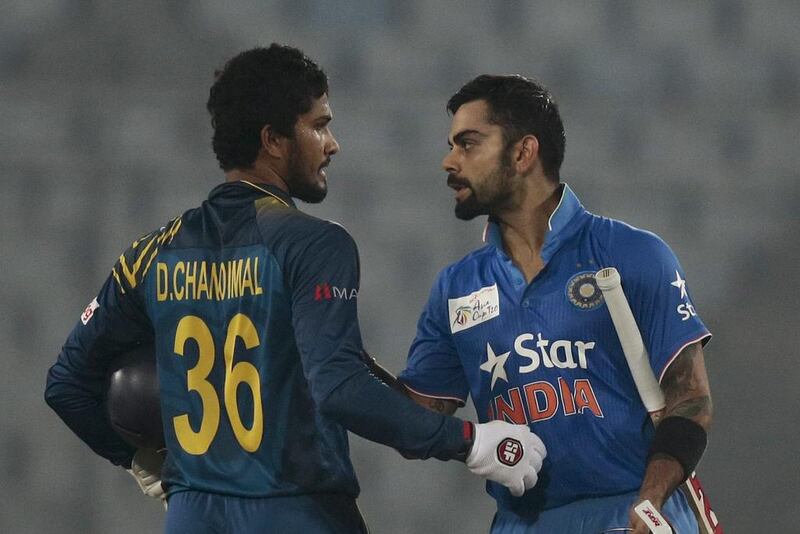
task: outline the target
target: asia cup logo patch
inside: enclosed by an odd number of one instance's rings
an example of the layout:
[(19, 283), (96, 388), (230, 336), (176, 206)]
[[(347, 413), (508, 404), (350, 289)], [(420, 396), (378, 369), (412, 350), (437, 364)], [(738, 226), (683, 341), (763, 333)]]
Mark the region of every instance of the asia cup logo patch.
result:
[(500, 315), (499, 294), (496, 283), (490, 286), (484, 287), (465, 296), (453, 299), (448, 299), (448, 307), (451, 333), (457, 333), (492, 319)]
[(566, 286), (566, 294), (570, 302), (576, 307), (582, 310), (592, 310), (598, 308), (604, 301), (603, 295), (596, 283), (594, 273), (589, 271), (578, 273), (571, 277)]
[(520, 442), (511, 438), (506, 438), (497, 446), (497, 457), (499, 462), (507, 466), (514, 467), (523, 458), (524, 454), (523, 448)]

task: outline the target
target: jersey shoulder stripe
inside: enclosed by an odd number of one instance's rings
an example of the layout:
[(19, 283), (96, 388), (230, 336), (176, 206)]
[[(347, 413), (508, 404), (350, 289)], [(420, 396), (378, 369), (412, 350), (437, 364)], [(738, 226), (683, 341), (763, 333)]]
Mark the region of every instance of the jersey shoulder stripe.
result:
[(123, 294), (138, 287), (142, 283), (154, 260), (163, 246), (171, 243), (180, 230), (182, 223), (182, 217), (178, 216), (158, 230), (147, 234), (134, 241), (126, 251), (122, 253), (112, 270), (112, 276)]

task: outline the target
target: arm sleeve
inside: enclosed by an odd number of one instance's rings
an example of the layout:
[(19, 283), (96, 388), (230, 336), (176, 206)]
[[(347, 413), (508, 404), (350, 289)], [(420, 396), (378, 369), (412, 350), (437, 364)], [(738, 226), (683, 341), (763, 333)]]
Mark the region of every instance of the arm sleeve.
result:
[(362, 345), (357, 316), (357, 298), (359, 283), (358, 253), (354, 241), (342, 227), (328, 223), (322, 230), (296, 242), (297, 251), (289, 259), (289, 278), (292, 295), (293, 328), (312, 396), (323, 414), (330, 417), (349, 430), (367, 439), (391, 446), (410, 456), (421, 458), (435, 457), (448, 460), (461, 452), (464, 446), (463, 421), (429, 411), (387, 387), (369, 373), (368, 369), (360, 359)]
[(135, 259), (141, 252), (137, 246), (138, 242), (122, 255), (97, 296), (84, 311), (65, 343), (54, 365), (49, 369), (44, 399), (74, 433), (98, 454), (115, 464), (129, 467), (134, 450), (119, 437), (109, 423), (105, 403), (109, 367), (115, 356), (151, 339), (153, 331), (137, 292), (141, 277), (131, 273), (127, 265), (136, 265)]
[(660, 380), (669, 365), (684, 347), (698, 341), (707, 342), (712, 336), (697, 313), (689, 294), (684, 271), (673, 252), (666, 243), (657, 236), (648, 232), (638, 231), (631, 238), (624, 249), (626, 253), (620, 269), (623, 287), (642, 335), (649, 354), (652, 368)]
[(469, 391), (469, 385), (464, 373), (464, 369), (454, 345), (450, 331), (445, 294), (446, 271), (442, 271), (437, 278), (425, 307), (418, 322), (416, 336), (409, 351), (407, 367), (399, 376), (400, 380), (415, 393), (425, 396), (457, 401), (461, 407), (465, 404)]

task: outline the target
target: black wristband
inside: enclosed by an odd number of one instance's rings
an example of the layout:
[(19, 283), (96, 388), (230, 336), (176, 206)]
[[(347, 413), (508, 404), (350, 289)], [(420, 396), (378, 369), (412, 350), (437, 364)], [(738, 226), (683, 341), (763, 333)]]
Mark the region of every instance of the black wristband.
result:
[(669, 416), (661, 421), (656, 431), (648, 452), (648, 462), (653, 455), (660, 454), (666, 454), (679, 462), (684, 470), (684, 481), (688, 478), (694, 471), (702, 456), (707, 444), (707, 433), (702, 426), (690, 419), (679, 416)]

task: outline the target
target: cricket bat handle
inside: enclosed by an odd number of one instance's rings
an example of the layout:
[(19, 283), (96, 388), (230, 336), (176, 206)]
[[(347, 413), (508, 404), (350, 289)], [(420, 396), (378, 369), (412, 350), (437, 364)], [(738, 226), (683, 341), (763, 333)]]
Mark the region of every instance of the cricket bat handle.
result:
[(650, 365), (649, 358), (637, 324), (622, 288), (620, 275), (614, 267), (602, 269), (596, 273), (595, 280), (603, 295), (624, 354), (640, 397), (655, 424), (661, 420), (665, 406), (665, 401), (663, 393)]
[[(596, 272), (595, 280), (602, 293), (639, 395), (653, 422), (656, 427), (664, 415), (665, 403), (664, 395), (650, 365), (649, 358), (641, 334), (623, 290), (620, 275), (614, 267), (608, 267)], [(696, 474), (692, 473), (688, 480), (679, 487), (685, 495), (697, 520), (701, 534), (723, 534), (723, 530), (713, 511)]]

